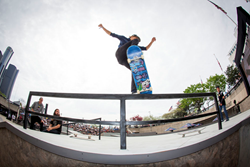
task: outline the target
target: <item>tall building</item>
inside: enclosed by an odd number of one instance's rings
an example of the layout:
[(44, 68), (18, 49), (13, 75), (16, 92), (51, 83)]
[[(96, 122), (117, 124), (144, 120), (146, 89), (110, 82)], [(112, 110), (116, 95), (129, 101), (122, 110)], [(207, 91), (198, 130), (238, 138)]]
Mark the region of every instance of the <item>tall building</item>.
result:
[(0, 62), (0, 86), (3, 78), (3, 73), (9, 62), (13, 54), (14, 53), (12, 48), (11, 47), (7, 47), (6, 51), (5, 51), (3, 56)]
[(0, 51), (0, 63), (1, 61), (3, 56), (1, 50)]
[(2, 78), (2, 83), (0, 87), (0, 91), (5, 94), (7, 99), (10, 99), (13, 87), (16, 79), (19, 72), (19, 70), (17, 70), (17, 69), (14, 65), (10, 64), (8, 67), (8, 69), (6, 69)]
[(231, 64), (235, 66), (235, 62), (234, 61), (236, 52), (237, 42), (235, 42), (233, 46), (231, 48), (228, 54), (229, 58), (228, 58)]

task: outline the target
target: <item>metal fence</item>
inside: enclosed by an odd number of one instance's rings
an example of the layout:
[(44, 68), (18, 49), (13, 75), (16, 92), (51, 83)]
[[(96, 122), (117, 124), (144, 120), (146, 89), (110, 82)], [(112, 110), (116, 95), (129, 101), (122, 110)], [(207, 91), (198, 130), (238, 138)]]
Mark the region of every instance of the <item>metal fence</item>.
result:
[[(126, 149), (126, 125), (134, 125), (155, 124), (159, 124), (164, 123), (181, 121), (194, 119), (208, 116), (218, 114), (218, 130), (222, 129), (221, 121), (216, 93), (192, 93), (182, 94), (184, 93), (178, 94), (141, 94), (137, 95), (123, 94), (88, 94), (66, 93), (43, 92), (35, 92), (31, 91), (29, 94), (26, 106), (25, 113), (25, 118), (23, 126), (25, 130), (27, 127), (27, 117), (29, 113), (42, 116), (66, 121), (86, 123), (92, 124), (107, 125), (120, 125), (120, 149)], [(32, 96), (54, 97), (59, 98), (64, 98), (87, 99), (97, 99), (120, 100), (120, 121), (102, 121), (92, 120), (76, 119), (65, 117), (58, 117), (45, 114), (35, 113), (29, 110), (29, 108)], [(216, 111), (214, 112), (187, 117), (174, 119), (159, 120), (145, 121), (126, 121), (126, 100), (150, 100), (165, 99), (188, 98), (207, 97), (211, 96), (214, 98), (214, 102), (216, 107)]]

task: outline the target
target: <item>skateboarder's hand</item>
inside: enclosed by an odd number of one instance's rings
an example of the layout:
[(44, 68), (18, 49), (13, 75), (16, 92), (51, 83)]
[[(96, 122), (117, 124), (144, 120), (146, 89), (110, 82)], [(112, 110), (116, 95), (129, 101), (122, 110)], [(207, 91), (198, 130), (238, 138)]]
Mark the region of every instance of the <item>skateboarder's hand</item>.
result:
[(103, 28), (103, 25), (101, 24), (98, 25), (99, 28)]
[(154, 36), (151, 41), (154, 42), (156, 41), (156, 38)]

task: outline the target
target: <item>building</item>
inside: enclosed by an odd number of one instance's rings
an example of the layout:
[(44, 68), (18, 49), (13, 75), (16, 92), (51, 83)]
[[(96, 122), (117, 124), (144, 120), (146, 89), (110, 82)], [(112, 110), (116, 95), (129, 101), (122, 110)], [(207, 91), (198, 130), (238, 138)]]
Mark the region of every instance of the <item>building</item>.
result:
[(1, 59), (0, 64), (0, 86), (3, 78), (4, 69), (5, 70), (13, 54), (14, 53), (12, 48), (11, 47), (7, 47), (6, 52), (5, 50), (4, 54)]
[(1, 61), (1, 60), (3, 56), (1, 50), (0, 51), (0, 63)]
[(10, 64), (8, 68), (9, 69), (6, 69), (2, 78), (2, 83), (0, 87), (0, 91), (5, 94), (7, 99), (10, 99), (13, 87), (19, 71), (14, 65)]
[(233, 46), (231, 48), (228, 54), (229, 58), (228, 58), (231, 64), (235, 66), (235, 62), (234, 61), (236, 52), (237, 42), (235, 42)]

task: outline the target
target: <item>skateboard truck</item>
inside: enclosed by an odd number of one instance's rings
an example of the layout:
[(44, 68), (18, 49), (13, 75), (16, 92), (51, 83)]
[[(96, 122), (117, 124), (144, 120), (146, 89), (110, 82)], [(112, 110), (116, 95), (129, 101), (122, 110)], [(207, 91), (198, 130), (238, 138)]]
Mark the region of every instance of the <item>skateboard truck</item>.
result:
[(152, 87), (149, 88), (151, 89), (141, 90), (142, 91), (137, 90), (137, 94), (140, 94), (141, 92), (152, 91)]

